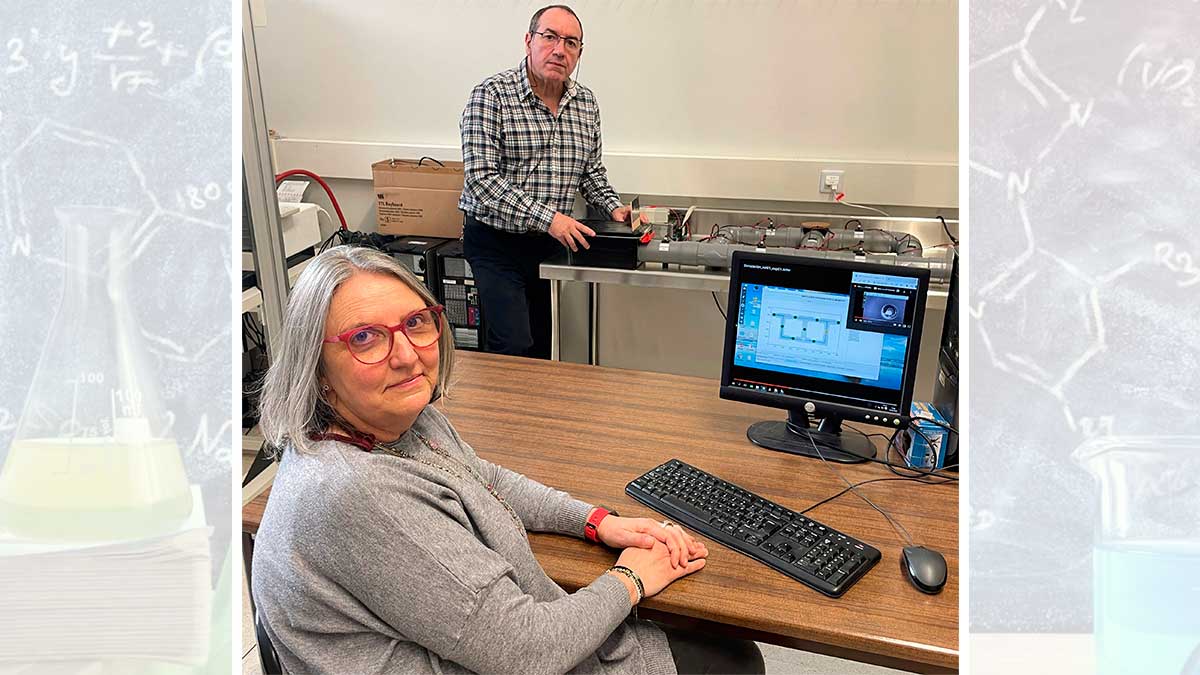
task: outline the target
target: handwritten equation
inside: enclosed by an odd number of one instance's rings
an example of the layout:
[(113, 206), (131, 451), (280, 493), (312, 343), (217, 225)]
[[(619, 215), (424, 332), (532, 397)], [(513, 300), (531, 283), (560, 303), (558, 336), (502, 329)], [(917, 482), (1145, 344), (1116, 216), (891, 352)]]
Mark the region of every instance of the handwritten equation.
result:
[(176, 41), (149, 19), (121, 20), (97, 28), (89, 40), (51, 39), (35, 27), (7, 38), (0, 86), (11, 87), (33, 80), (42, 82), (46, 90), (59, 98), (74, 95), (81, 79), (96, 78), (105, 83), (111, 92), (128, 95), (162, 96), (171, 84), (203, 75), (212, 63), (228, 70), (231, 66), (230, 27), (213, 29), (200, 44), (189, 46)]

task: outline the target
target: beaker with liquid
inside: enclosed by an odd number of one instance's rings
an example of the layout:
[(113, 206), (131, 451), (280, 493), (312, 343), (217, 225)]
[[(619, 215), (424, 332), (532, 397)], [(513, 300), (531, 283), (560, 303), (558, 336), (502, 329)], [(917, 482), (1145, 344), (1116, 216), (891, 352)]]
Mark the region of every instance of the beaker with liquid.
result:
[(62, 300), (52, 321), (44, 330), (27, 333), (42, 342), (42, 351), (13, 442), (0, 473), (0, 527), (19, 537), (42, 540), (92, 541), (135, 538), (168, 532), (182, 523), (191, 512), (192, 501), (180, 454), (169, 432), (142, 333), (131, 308), (129, 266), (134, 260), (133, 237), (139, 214), (129, 210), (99, 207), (64, 207), (54, 210), (65, 235), (65, 277)]
[(1093, 569), (1094, 629), (1098, 672), (1105, 675), (1131, 673), (1176, 675), (1192, 670), (1194, 655), (1200, 648), (1200, 437), (1098, 438), (1077, 448), (1074, 458), (1095, 476), (1099, 485), (1099, 515), (1095, 536)]

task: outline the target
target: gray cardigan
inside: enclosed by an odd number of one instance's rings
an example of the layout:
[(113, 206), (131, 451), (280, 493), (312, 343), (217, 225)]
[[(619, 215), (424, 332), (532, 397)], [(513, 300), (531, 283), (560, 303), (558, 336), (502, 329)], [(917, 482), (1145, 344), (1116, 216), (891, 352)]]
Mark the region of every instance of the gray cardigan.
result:
[[(415, 457), (410, 460), (330, 441), (319, 442), (316, 453), (285, 451), (256, 540), (252, 569), (252, 594), (283, 665), (289, 673), (538, 673), (675, 674), (666, 635), (651, 623), (629, 620), (629, 594), (621, 581), (608, 574), (570, 595), (554, 583), (537, 563), (524, 532), (482, 484), (427, 448), (410, 432), (402, 449)], [(515, 510), (527, 529), (581, 537), (590, 505), (477, 457), (440, 412), (427, 405), (413, 427), (462, 462), (470, 462)], [(454, 469), (461, 478), (422, 463), (421, 459)]]

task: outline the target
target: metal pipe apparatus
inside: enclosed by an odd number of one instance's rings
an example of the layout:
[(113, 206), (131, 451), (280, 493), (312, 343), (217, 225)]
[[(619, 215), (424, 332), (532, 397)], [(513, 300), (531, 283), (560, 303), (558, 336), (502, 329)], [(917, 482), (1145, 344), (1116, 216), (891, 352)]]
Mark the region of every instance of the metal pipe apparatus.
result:
[(638, 248), (638, 260), (643, 263), (673, 264), (711, 268), (729, 268), (733, 251), (765, 251), (773, 254), (817, 257), (830, 259), (861, 260), (882, 264), (924, 267), (931, 271), (931, 283), (949, 283), (953, 253), (948, 248), (943, 255), (927, 255), (919, 239), (912, 234), (878, 229), (846, 228), (814, 228), (786, 227), (780, 228), (728, 227), (721, 229), (717, 236), (726, 241), (668, 240), (666, 228), (656, 229), (656, 239)]

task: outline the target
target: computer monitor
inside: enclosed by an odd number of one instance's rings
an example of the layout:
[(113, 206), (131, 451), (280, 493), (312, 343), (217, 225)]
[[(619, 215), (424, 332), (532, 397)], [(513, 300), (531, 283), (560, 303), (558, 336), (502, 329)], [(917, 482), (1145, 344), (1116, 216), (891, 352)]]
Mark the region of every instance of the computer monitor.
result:
[[(753, 424), (746, 433), (751, 441), (765, 448), (846, 463), (865, 461), (875, 455), (873, 443), (861, 432), (841, 429), (843, 419), (898, 429), (908, 424), (930, 274), (927, 268), (739, 251), (733, 253), (720, 391), (720, 397), (788, 410), (787, 421), (766, 421)], [(810, 416), (822, 418), (817, 430), (810, 430)]]

